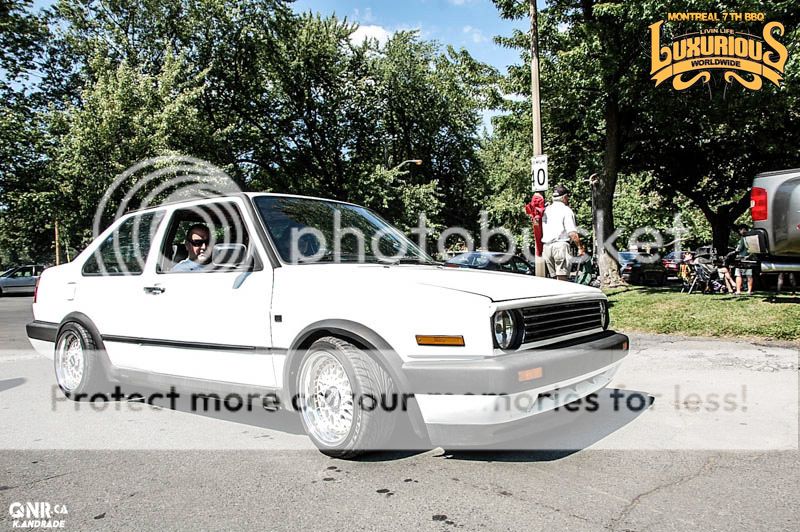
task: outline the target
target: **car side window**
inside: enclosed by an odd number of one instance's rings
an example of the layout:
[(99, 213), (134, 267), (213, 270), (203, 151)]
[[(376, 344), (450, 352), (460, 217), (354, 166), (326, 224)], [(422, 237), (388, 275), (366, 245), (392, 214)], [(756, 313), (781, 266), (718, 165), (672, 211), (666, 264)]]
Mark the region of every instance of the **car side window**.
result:
[(95, 276), (140, 275), (143, 271), (146, 259), (149, 252), (153, 237), (163, 216), (163, 212), (159, 211), (130, 217), (119, 225), (99, 246), (85, 264), (82, 271), (84, 275)]
[[(261, 270), (261, 265), (253, 249), (245, 221), (238, 206), (233, 202), (222, 202), (177, 209), (173, 214), (161, 245), (157, 273), (205, 273), (254, 270)], [(187, 235), (191, 229), (200, 228), (201, 233), (207, 233), (208, 239), (201, 254), (199, 248), (190, 248), (191, 242), (187, 242)], [(202, 243), (203, 239), (196, 232), (190, 240)]]
[(32, 275), (32, 268), (28, 267), (23, 267), (25, 268), (21, 268), (15, 272), (12, 276), (14, 278), (20, 278), (31, 277)]

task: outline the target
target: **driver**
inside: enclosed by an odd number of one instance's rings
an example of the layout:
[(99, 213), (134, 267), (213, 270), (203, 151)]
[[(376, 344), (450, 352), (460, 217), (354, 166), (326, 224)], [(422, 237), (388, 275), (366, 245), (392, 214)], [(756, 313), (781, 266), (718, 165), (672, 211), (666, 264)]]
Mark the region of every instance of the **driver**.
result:
[(178, 263), (172, 268), (171, 272), (186, 272), (201, 271), (211, 260), (211, 250), (209, 249), (210, 239), (210, 232), (207, 226), (203, 224), (195, 224), (189, 228), (186, 235), (185, 244), (188, 255), (186, 259)]

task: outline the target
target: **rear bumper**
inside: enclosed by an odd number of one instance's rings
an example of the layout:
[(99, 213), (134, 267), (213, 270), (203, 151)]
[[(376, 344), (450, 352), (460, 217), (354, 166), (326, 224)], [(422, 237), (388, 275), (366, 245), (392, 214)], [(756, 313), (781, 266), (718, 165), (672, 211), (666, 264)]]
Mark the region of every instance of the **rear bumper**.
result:
[(26, 325), (26, 331), (27, 335), (30, 340), (36, 340), (54, 343), (57, 335), (59, 325), (55, 323), (40, 321), (36, 320)]

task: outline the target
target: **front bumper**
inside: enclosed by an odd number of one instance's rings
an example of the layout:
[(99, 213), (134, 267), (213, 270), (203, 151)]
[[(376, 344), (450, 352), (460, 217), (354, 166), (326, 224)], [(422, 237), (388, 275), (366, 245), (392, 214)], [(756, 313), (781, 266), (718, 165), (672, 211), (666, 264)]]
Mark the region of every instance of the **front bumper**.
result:
[[(432, 442), (437, 444), (480, 445), (512, 438), (539, 427), (529, 417), (550, 411), (583, 398), (605, 387), (611, 380), (628, 351), (629, 339), (624, 335), (608, 331), (602, 333), (523, 352), (473, 361), (445, 362), (410, 362), (403, 366)], [(521, 376), (536, 377), (521, 382)]]

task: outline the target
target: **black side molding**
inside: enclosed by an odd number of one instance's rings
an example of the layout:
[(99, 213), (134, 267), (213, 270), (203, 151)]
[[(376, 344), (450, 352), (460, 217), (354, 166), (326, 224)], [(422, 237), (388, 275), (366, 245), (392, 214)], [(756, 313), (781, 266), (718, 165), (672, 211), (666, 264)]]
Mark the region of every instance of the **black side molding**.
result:
[(31, 322), (26, 325), (26, 331), (28, 338), (38, 340), (55, 343), (59, 326), (60, 324), (35, 320), (36, 321)]

